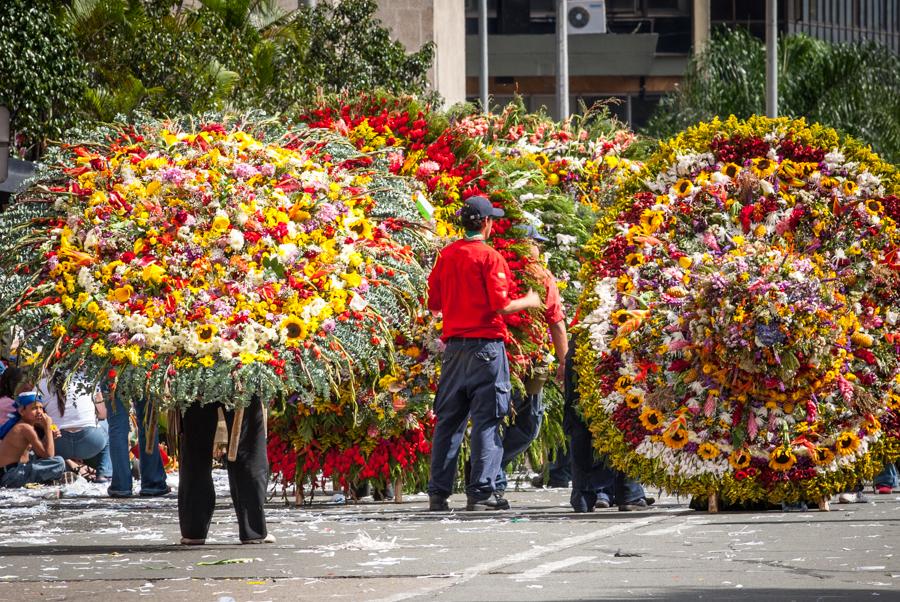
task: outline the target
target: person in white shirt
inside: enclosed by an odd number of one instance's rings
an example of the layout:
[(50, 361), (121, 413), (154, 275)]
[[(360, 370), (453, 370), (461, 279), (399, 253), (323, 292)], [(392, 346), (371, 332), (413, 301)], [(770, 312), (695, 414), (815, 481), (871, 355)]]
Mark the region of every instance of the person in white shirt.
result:
[(60, 436), (56, 441), (56, 453), (67, 460), (82, 461), (96, 470), (95, 482), (104, 483), (111, 481), (112, 467), (109, 450), (109, 439), (105, 418), (106, 409), (98, 387), (90, 387), (91, 380), (83, 372), (79, 372), (66, 383), (64, 375), (58, 375), (52, 379), (42, 379), (38, 385), (38, 391), (43, 398), (45, 412), (50, 416), (60, 432)]

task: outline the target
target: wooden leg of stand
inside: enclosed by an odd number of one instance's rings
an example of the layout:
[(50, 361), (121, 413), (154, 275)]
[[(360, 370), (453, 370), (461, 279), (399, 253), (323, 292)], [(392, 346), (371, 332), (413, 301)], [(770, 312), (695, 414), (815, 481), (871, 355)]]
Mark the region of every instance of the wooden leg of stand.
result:
[(708, 498), (708, 513), (717, 513), (719, 510), (717, 492), (711, 491)]
[(394, 502), (398, 504), (403, 503), (403, 477), (402, 473), (395, 478), (393, 483), (394, 493)]
[(228, 461), (232, 462), (236, 460), (244, 413), (244, 408), (237, 408), (234, 413), (234, 419), (232, 425), (229, 441), (227, 456)]
[(826, 512), (830, 511), (830, 506), (829, 501), (827, 498), (823, 498), (818, 501), (818, 507), (820, 511)]

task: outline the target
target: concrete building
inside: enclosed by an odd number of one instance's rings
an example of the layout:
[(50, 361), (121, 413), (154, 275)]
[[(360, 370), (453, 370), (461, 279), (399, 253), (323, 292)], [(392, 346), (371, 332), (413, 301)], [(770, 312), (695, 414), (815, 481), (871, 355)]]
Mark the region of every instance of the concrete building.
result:
[[(755, 35), (763, 38), (766, 0), (568, 0), (569, 22), (569, 106), (575, 111), (580, 100), (589, 105), (598, 100), (617, 98), (622, 101), (612, 109), (621, 119), (637, 127), (643, 124), (663, 94), (670, 92), (681, 79), (691, 54), (704, 46), (712, 26), (746, 27)], [(544, 106), (555, 113), (556, 15), (557, 0), (488, 0), (489, 93), (501, 105), (518, 92), (532, 111)], [(900, 44), (900, 0), (778, 0), (780, 34), (802, 33), (833, 42), (873, 40), (898, 51)], [(471, 101), (479, 98), (478, 0), (466, 0), (466, 94)], [(605, 17), (606, 33), (581, 33), (572, 25), (585, 22), (585, 12), (590, 17), (589, 24)], [(576, 9), (584, 11), (579, 16), (571, 13)]]

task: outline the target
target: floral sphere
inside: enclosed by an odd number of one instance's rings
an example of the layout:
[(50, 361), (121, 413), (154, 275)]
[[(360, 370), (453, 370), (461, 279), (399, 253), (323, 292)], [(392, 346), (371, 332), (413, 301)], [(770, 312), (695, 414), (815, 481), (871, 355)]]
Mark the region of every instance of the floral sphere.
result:
[(393, 342), (396, 337), (411, 334), (425, 274), (417, 259), (428, 245), (408, 234), (418, 227), (410, 182), (371, 166), (371, 160), (337, 137), (299, 130), (287, 131), (270, 122), (228, 120), (212, 122), (154, 122), (109, 131), (92, 141), (56, 148), (56, 164), (0, 218), (0, 244), (7, 267), (0, 279), (1, 325), (21, 333), (21, 356), (39, 371), (86, 369), (96, 380), (107, 379), (126, 400), (145, 395), (165, 406), (217, 402), (243, 407), (254, 395), (267, 402), (288, 399), (307, 410), (355, 414), (366, 404), (377, 404), (379, 369), (400, 363)]
[(759, 118), (702, 123), (664, 144), (598, 227), (587, 249), (592, 258), (581, 272), (586, 285), (577, 353), (582, 409), (601, 450), (609, 454), (617, 465), (641, 479), (673, 491), (705, 495), (715, 491), (728, 500), (815, 500), (854, 485), (883, 455), (885, 435), (879, 419), (888, 416), (899, 387), (900, 300), (897, 256), (900, 182), (896, 170), (861, 145), (825, 128), (792, 120)]

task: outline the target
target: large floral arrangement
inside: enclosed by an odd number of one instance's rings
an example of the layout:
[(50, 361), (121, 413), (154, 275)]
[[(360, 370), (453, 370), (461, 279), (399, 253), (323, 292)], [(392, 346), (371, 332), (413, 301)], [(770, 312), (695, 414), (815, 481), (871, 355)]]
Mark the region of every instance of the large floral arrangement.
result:
[(717, 491), (729, 500), (816, 500), (853, 485), (882, 459), (884, 434), (880, 420), (891, 419), (898, 388), (898, 231), (900, 179), (895, 170), (862, 145), (825, 128), (795, 120), (758, 118), (742, 122), (733, 118), (700, 125), (663, 144), (599, 227), (587, 250), (593, 257), (583, 271), (586, 288), (577, 357), (583, 411), (600, 449), (611, 456), (615, 464), (645, 481), (675, 491), (705, 495)]
[(38, 370), (72, 372), (81, 365), (98, 379), (105, 378), (126, 400), (145, 395), (163, 407), (215, 402), (241, 407), (254, 397), (291, 404), (299, 416), (376, 416), (393, 410), (390, 394), (379, 387), (382, 374), (402, 362), (393, 341), (411, 333), (426, 274), (416, 260), (425, 247), (408, 182), (372, 168), (356, 149), (333, 136), (285, 130), (270, 122), (226, 120), (214, 122), (154, 122), (111, 130), (86, 142), (60, 147), (48, 172), (0, 218), (0, 244), (6, 265), (0, 283), (3, 325), (21, 332), (22, 353)]

